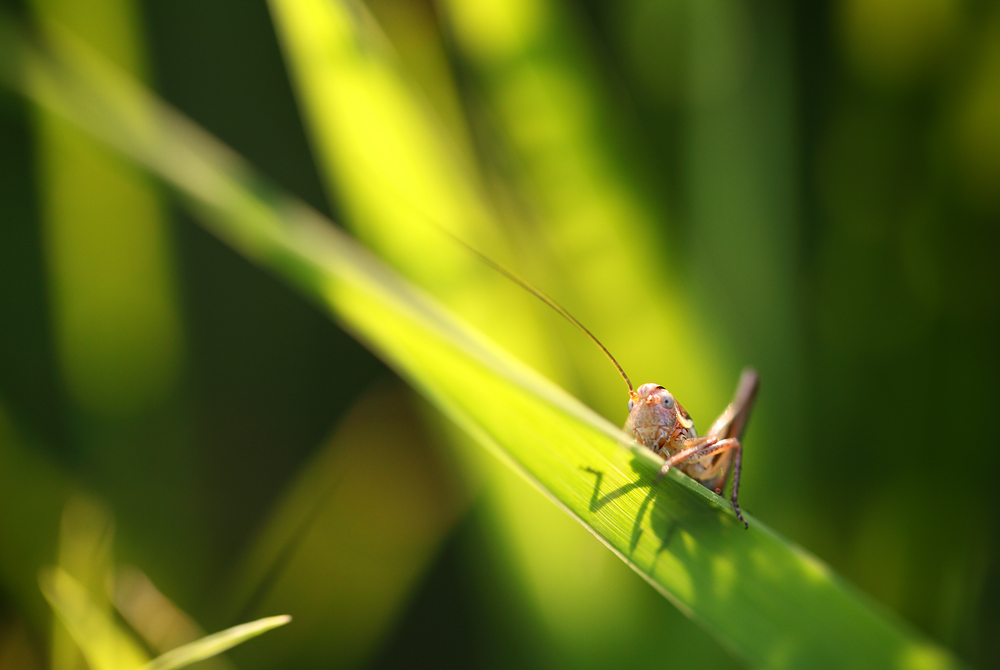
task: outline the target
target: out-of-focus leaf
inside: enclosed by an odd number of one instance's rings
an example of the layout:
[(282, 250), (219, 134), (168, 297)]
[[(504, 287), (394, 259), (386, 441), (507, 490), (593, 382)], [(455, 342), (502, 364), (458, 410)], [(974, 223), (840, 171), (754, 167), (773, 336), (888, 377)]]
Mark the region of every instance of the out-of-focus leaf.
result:
[(286, 615), (270, 617), (233, 627), (172, 650), (150, 661), (129, 633), (122, 629), (108, 613), (95, 605), (81, 584), (60, 568), (54, 568), (41, 574), (40, 583), (43, 593), (78, 645), (92, 670), (174, 670), (215, 656), (251, 638), (289, 622), (292, 618)]
[[(190, 474), (195, 470), (195, 440), (190, 439), (188, 408), (177, 400), (182, 397), (183, 341), (163, 189), (147, 172), (64, 118), (43, 109), (32, 115), (41, 247), (59, 380), (65, 391), (65, 417), (74, 427), (67, 445), (87, 465), (91, 486), (101, 492), (140, 552), (134, 559), (148, 565), (158, 560), (186, 571), (181, 583), (197, 582), (197, 572), (209, 563), (200, 553), (210, 545), (197, 539), (204, 530)], [(53, 21), (94, 44), (117, 66), (139, 77), (146, 68), (139, 3), (134, 0), (31, 0), (42, 31)], [(63, 661), (63, 648), (71, 660), (78, 653), (57, 624), (52, 646), (53, 670), (78, 670), (79, 660)], [(189, 539), (187, 545), (175, 544), (155, 556), (140, 554), (155, 543), (153, 536), (180, 534)], [(68, 568), (68, 572), (88, 587), (101, 606), (110, 605), (84, 574)], [(172, 549), (184, 552), (184, 561), (168, 554)]]
[[(644, 152), (627, 105), (620, 104), (621, 92), (604, 82), (586, 50), (573, 8), (557, 0), (442, 0), (439, 7), (455, 43), (489, 102), (490, 120), (519, 167), (513, 178), (545, 229), (536, 243), (552, 248), (550, 264), (573, 271), (551, 273), (575, 297), (573, 314), (604, 334), (603, 340), (628, 344), (613, 349), (638, 383), (650, 381), (666, 384), (698, 418), (723, 406), (730, 392), (722, 370), (731, 366), (733, 379), (744, 362), (724, 360), (728, 352), (714, 345), (710, 315), (699, 313), (682, 286), (678, 261), (663, 234), (668, 222), (661, 186), (639, 176), (649, 165), (650, 152)], [(612, 383), (588, 387), (587, 393), (603, 408), (621, 408), (626, 402)], [(606, 373), (599, 356), (575, 356), (586, 378), (602, 379)], [(648, 335), (655, 334), (655, 346), (649, 345)], [(571, 343), (582, 351), (587, 342)], [(675, 327), (680, 317), (685, 327)]]
[[(113, 571), (113, 550), (114, 524), (111, 514), (101, 502), (78, 493), (69, 498), (64, 506), (60, 526), (57, 569), (71, 578), (85, 592), (89, 608), (96, 612), (92, 616), (99, 619), (97, 612), (105, 618), (111, 617), (112, 606), (105, 587)], [(75, 633), (65, 625), (64, 617), (56, 617), (53, 623), (50, 657), (53, 670), (78, 670), (83, 666), (82, 648)]]
[(232, 627), (170, 651), (143, 665), (142, 670), (175, 670), (217, 655), (247, 640), (274, 628), (287, 624), (292, 619), (288, 614), (266, 618)]
[(148, 658), (131, 636), (117, 625), (109, 613), (93, 603), (83, 586), (62, 569), (56, 568), (42, 573), (39, 581), (43, 593), (79, 647), (92, 670), (134, 670), (147, 662)]
[(42, 448), (23, 439), (8, 416), (6, 407), (0, 404), (0, 539), (0, 583), (5, 594), (32, 626), (42, 629), (51, 618), (51, 611), (40, 594), (35, 584), (38, 566), (50, 562), (56, 551), (57, 529), (64, 499), (71, 487), (67, 475), (46, 457)]
[(392, 385), (379, 384), (361, 394), (325, 444), (321, 445), (268, 517), (241, 566), (234, 573), (234, 596), (229, 597), (243, 613), (236, 620), (262, 612), (294, 611), (296, 625), (255, 653), (255, 667), (275, 667), (285, 664), (307, 667), (356, 668), (387, 634), (465, 503), (429, 442), (410, 391), (398, 381)]
[(311, 210), (265, 186), (243, 162), (66, 37), (55, 40), (56, 60), (40, 55), (10, 30), (0, 30), (5, 58), (0, 70), (9, 82), (40, 104), (67, 117), (148, 166), (192, 201), (210, 229), (252, 259), (280, 273), (322, 305), (448, 415), (494, 453), (524, 475), (673, 602), (715, 633), (724, 643), (753, 665), (780, 668), (957, 668), (956, 661), (891, 616), (880, 613), (818, 561), (753, 518), (746, 533), (724, 501), (676, 471), (656, 482), (657, 458), (644, 448), (624, 442), (620, 431), (456, 319)]
[[(163, 653), (205, 637), (205, 632), (189, 615), (163, 594), (141, 570), (133, 566), (124, 566), (117, 569), (114, 576), (113, 601), (117, 609), (132, 628), (155, 653)], [(201, 670), (234, 670), (234, 666), (223, 655), (208, 660), (201, 665)]]
[[(329, 191), (345, 210), (345, 225), (403, 274), (429, 290), (476, 325), (496, 335), (510, 349), (547, 371), (559, 368), (560, 356), (547, 350), (523, 298), (510, 284), (456, 245), (443, 244), (439, 226), (503, 257), (505, 246), (497, 216), (483, 198), (484, 187), (468, 155), (472, 152), (451, 137), (426, 100), (414, 91), (391, 58), (391, 50), (363, 5), (319, 0), (272, 0), (269, 5)], [(518, 328), (504, 327), (514, 313), (518, 315)]]
[[(169, 395), (178, 380), (180, 368), (180, 327), (172, 279), (170, 247), (156, 184), (143, 172), (61, 118), (43, 111), (35, 119), (40, 200), (53, 318), (63, 375), (72, 401), (89, 418), (106, 421), (134, 416)], [(118, 67), (134, 72), (143, 70), (135, 3), (128, 0), (68, 3), (48, 0), (33, 0), (40, 14), (63, 24), (85, 39), (95, 40)], [(96, 457), (121, 458), (121, 454), (104, 442), (93, 451)]]
[(31, 634), (22, 621), (9, 619), (0, 624), (0, 667), (4, 670), (42, 670), (46, 667), (39, 656), (38, 650), (34, 647)]

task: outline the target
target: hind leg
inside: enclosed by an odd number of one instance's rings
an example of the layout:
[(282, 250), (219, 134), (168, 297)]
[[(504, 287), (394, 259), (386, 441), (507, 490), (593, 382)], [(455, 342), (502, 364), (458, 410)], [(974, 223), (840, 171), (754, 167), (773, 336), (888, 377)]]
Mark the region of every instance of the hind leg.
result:
[(742, 373), (733, 399), (724, 412), (718, 417), (709, 430), (706, 435), (720, 439), (731, 438), (742, 439), (759, 387), (759, 376), (753, 368), (746, 368)]
[(742, 446), (738, 439), (730, 438), (719, 440), (709, 437), (707, 438), (697, 438), (687, 441), (698, 443), (682, 449), (666, 460), (659, 473), (658, 478), (663, 476), (673, 467), (688, 460), (695, 461), (719, 453), (731, 450), (734, 454), (733, 469), (733, 488), (731, 496), (732, 505), (737, 518), (748, 528), (748, 524), (742, 515), (738, 502), (738, 494), (741, 470), (742, 452)]

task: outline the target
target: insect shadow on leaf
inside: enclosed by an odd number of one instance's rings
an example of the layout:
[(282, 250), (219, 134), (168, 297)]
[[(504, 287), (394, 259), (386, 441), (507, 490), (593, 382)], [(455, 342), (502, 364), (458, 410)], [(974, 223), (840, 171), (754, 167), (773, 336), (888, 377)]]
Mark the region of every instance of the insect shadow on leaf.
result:
[[(649, 488), (640, 505), (635, 517), (631, 533), (628, 552), (631, 557), (644, 532), (642, 522), (662, 487), (655, 476), (655, 470), (650, 470), (648, 463), (637, 458), (632, 461), (631, 466), (637, 477), (634, 481), (627, 483), (601, 495), (600, 489), (604, 476), (603, 472), (587, 466), (581, 469), (596, 476), (590, 502), (589, 509), (593, 513), (599, 512), (604, 506), (637, 489)], [(673, 518), (668, 506), (658, 505), (654, 517), (668, 519), (668, 523), (662, 533), (656, 532), (661, 541), (657, 552), (657, 556), (667, 548), (679, 525), (679, 519)], [(653, 524), (653, 517), (650, 526), (656, 531), (659, 524)]]

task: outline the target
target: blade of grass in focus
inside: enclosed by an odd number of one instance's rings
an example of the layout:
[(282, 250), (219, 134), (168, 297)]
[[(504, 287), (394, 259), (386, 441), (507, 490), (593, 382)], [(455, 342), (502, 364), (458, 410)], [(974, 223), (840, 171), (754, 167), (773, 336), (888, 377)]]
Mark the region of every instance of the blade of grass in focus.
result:
[(725, 502), (677, 472), (656, 483), (657, 460), (647, 449), (623, 443), (620, 431), (463, 324), (396, 275), (356, 243), (305, 206), (270, 189), (235, 155), (115, 72), (66, 35), (54, 32), (55, 60), (35, 52), (6, 24), (1, 24), (0, 76), (39, 104), (70, 119), (154, 171), (190, 200), (209, 228), (248, 257), (281, 274), (323, 306), (449, 416), (503, 460), (516, 468), (676, 605), (714, 632), (722, 642), (753, 666), (780, 668), (958, 668), (956, 660), (887, 614), (880, 613), (815, 559), (752, 518), (745, 533)]

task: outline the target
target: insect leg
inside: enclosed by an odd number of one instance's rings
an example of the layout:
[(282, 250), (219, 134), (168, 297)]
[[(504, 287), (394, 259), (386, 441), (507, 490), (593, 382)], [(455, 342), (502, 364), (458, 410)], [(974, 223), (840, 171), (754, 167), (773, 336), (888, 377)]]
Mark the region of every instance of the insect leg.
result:
[(658, 478), (666, 474), (671, 468), (686, 460), (696, 460), (728, 450), (734, 450), (734, 461), (733, 465), (734, 479), (731, 501), (737, 518), (748, 528), (748, 524), (742, 516), (738, 503), (738, 493), (741, 470), (742, 452), (742, 446), (737, 438), (728, 438), (720, 440), (713, 437), (690, 439), (688, 443), (697, 441), (698, 443), (680, 450), (666, 460), (659, 473)]
[[(742, 439), (759, 387), (759, 377), (754, 369), (747, 367), (742, 373), (733, 400), (716, 420), (705, 435), (721, 439), (731, 438)], [(711, 469), (703, 473), (700, 482), (720, 495), (733, 467), (733, 454), (726, 454), (719, 458)]]
[(748, 524), (742, 516), (738, 503), (738, 494), (741, 470), (742, 450), (741, 446), (738, 441), (735, 449), (733, 483), (731, 498), (734, 511), (738, 519), (744, 523), (745, 529), (748, 529)]
[(680, 450), (666, 460), (660, 471), (660, 476), (666, 475), (669, 469), (686, 460), (698, 460), (731, 449), (740, 450), (740, 442), (734, 438), (729, 438), (722, 440), (710, 438), (696, 438), (685, 442), (701, 442)]
[(717, 480), (725, 480), (728, 476), (730, 467), (732, 463), (731, 458), (733, 453), (721, 453), (717, 458), (713, 459), (713, 463), (698, 475), (698, 481), (711, 490), (714, 490), (717, 494), (721, 494), (718, 488)]
[(705, 435), (721, 439), (730, 438), (742, 439), (756, 396), (759, 386), (759, 376), (754, 369), (748, 367), (743, 370), (733, 399), (726, 409), (716, 420)]

